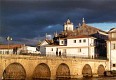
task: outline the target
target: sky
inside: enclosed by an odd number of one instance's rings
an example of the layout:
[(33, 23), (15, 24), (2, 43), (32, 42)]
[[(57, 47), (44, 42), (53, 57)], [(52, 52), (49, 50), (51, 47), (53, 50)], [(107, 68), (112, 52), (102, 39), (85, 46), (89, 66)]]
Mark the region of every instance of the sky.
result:
[(53, 35), (55, 31), (56, 32), (60, 33), (63, 29), (63, 25), (65, 21), (69, 18), (76, 28), (77, 27), (79, 23), (82, 23), (82, 18), (86, 18), (85, 19), (86, 24), (96, 27), (103, 30), (107, 31), (112, 28), (116, 28), (116, 0), (0, 0), (0, 43), (6, 43), (6, 37), (9, 36), (13, 38), (14, 39), (10, 42), (13, 43), (17, 43), (31, 45), (37, 45), (37, 43), (45, 38), (46, 33), (49, 35)]

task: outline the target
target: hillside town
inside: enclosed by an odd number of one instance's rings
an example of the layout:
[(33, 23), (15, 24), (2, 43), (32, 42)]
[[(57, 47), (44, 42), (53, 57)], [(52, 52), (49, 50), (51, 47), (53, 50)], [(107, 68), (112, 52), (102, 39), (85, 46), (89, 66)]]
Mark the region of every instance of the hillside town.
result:
[(113, 28), (108, 31), (104, 31), (100, 29), (87, 25), (83, 17), (82, 24), (79, 23), (79, 24), (75, 29), (73, 24), (69, 19), (64, 23), (62, 32), (60, 33), (55, 32), (54, 35), (53, 39), (50, 39), (46, 38), (39, 44), (36, 47), (28, 46), (24, 44), (0, 44), (0, 54), (7, 54), (24, 55), (28, 55), (45, 56), (67, 57), (82, 58), (97, 59), (108, 59), (110, 63), (110, 69), (112, 70), (116, 70), (116, 51), (116, 28)]

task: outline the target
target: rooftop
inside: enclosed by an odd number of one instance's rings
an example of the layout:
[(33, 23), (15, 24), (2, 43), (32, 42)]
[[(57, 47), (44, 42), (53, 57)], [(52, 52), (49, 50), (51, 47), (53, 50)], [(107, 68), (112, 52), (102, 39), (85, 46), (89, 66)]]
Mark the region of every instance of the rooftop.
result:
[[(13, 45), (9, 45), (9, 49), (20, 48), (24, 46), (24, 44), (11, 44)], [(8, 49), (8, 45), (0, 45), (0, 49)]]
[(66, 37), (69, 39), (78, 38), (94, 38), (94, 37), (87, 35), (81, 35), (77, 36), (70, 36)]

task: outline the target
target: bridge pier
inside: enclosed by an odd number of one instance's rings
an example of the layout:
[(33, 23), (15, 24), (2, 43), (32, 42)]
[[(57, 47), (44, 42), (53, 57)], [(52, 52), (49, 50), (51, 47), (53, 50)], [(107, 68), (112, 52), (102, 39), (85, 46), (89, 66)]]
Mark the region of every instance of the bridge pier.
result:
[(50, 66), (52, 67), (51, 72), (51, 80), (57, 79), (56, 78), (56, 70), (55, 65)]
[(26, 80), (32, 80), (33, 73), (35, 68), (37, 64), (38, 63), (32, 60), (30, 61), (32, 62), (28, 63), (29, 59), (27, 62), (26, 60), (23, 66), (25, 66), (26, 76)]

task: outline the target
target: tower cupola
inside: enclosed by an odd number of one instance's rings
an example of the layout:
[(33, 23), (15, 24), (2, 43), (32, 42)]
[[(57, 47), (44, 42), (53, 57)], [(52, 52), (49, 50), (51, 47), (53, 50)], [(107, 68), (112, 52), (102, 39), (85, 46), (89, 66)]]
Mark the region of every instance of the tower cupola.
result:
[(70, 19), (66, 19), (68, 20), (64, 23), (64, 31), (73, 31), (74, 26), (72, 22), (71, 23)]

